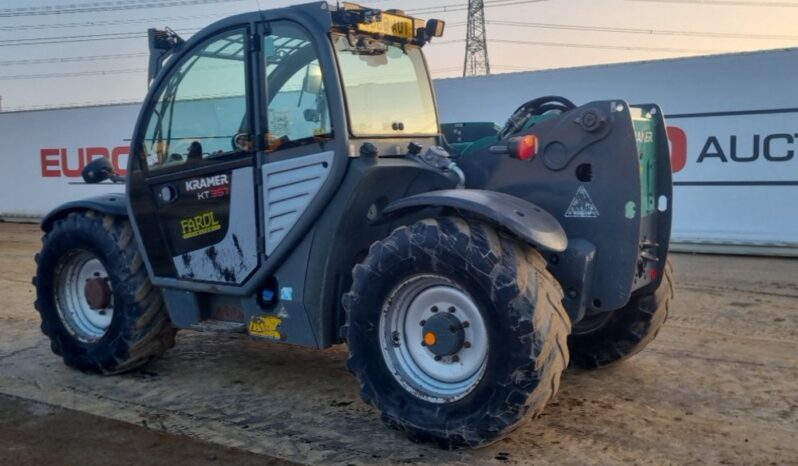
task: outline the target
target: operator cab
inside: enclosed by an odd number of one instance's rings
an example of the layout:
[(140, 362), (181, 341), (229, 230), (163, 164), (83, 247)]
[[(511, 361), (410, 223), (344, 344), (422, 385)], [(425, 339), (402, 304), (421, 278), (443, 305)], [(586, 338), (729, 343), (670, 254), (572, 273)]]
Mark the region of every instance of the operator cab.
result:
[(234, 16), (211, 25), (185, 42), (171, 31), (151, 31), (151, 87), (135, 131), (129, 170), (130, 209), (155, 283), (165, 287), (198, 288), (210, 282), (225, 288), (242, 286), (275, 255), (282, 255), (279, 246), (286, 239), (294, 245), (343, 178), (350, 156), (356, 156), (365, 139), (382, 155), (402, 155), (411, 140), (429, 146), (439, 142), (439, 125), (429, 73), (420, 49), (430, 38), (442, 35), (444, 22), (436, 20), (424, 21), (396, 12), (383, 12), (345, 3), (339, 9), (322, 2)]

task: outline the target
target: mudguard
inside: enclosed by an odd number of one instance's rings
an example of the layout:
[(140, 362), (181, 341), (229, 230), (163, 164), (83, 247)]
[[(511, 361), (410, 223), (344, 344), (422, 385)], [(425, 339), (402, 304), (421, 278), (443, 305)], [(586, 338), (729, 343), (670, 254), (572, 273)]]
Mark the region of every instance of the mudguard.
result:
[(564, 229), (554, 217), (533, 203), (505, 193), (476, 189), (447, 189), (418, 194), (397, 200), (387, 206), (382, 213), (386, 215), (414, 208), (431, 207), (448, 207), (475, 215), (505, 228), (523, 240), (541, 249), (556, 252), (562, 252), (567, 248), (568, 242)]
[(660, 109), (654, 105), (631, 106), (622, 100), (592, 102), (537, 123), (515, 135), (532, 135), (537, 136), (539, 151), (532, 159), (520, 160), (508, 154), (493, 153), (489, 146), (466, 151), (455, 160), (465, 175), (466, 188), (500, 192), (534, 203), (551, 214), (567, 233), (569, 250), (563, 254), (552, 254), (547, 257), (550, 269), (565, 291), (565, 304), (575, 322), (585, 315), (615, 310), (626, 305), (632, 293), (656, 289), (663, 276), (669, 243), (672, 201), (670, 163), (665, 123)]
[(43, 231), (49, 231), (55, 221), (66, 216), (73, 211), (86, 210), (93, 210), (101, 213), (124, 217), (127, 217), (127, 211), (125, 195), (118, 193), (102, 195), (65, 203), (54, 209), (45, 216), (41, 223), (41, 227)]

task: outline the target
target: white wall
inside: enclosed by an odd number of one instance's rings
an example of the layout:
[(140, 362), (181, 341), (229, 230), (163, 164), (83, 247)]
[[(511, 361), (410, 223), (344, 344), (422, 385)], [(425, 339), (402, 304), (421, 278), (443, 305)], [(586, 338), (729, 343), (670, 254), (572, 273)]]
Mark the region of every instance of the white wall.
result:
[(138, 112), (138, 105), (116, 105), (108, 106), (22, 112), (0, 113), (0, 159), (2, 163), (0, 170), (0, 217), (41, 217), (56, 206), (68, 201), (111, 192), (124, 192), (124, 186), (107, 184), (91, 185), (83, 184), (80, 172), (87, 160), (102, 155), (108, 156), (122, 169), (126, 168), (129, 140)]
[[(798, 94), (794, 80), (798, 73), (798, 48), (780, 51), (494, 75), (490, 77), (437, 80), (435, 85), (442, 121), (494, 121), (502, 123), (517, 106), (529, 99), (547, 94), (564, 95), (579, 104), (592, 100), (622, 98), (632, 103), (658, 102), (668, 115), (777, 109), (796, 109), (788, 112), (724, 116), (681, 117), (669, 119), (669, 125), (683, 129), (687, 137), (685, 166), (675, 173), (674, 238), (679, 241), (732, 244), (762, 244), (788, 246), (798, 255)], [(121, 185), (84, 185), (79, 175), (82, 162), (97, 154), (118, 155), (128, 147), (139, 104), (120, 105), (9, 113), (0, 113), (0, 216), (41, 216), (63, 202), (102, 193), (124, 191)], [(755, 136), (759, 138), (759, 156), (752, 162), (736, 162), (731, 157), (731, 136), (737, 137), (737, 158), (752, 156)], [(697, 160), (710, 137), (715, 137), (727, 161), (718, 156)], [(711, 182), (783, 182), (789, 185), (684, 185), (680, 183)], [(769, 138), (771, 160), (764, 157), (765, 136), (774, 134), (789, 135)], [(124, 168), (127, 155), (117, 158)]]
[[(788, 246), (798, 253), (798, 188), (798, 91), (795, 79), (798, 74), (798, 48), (777, 51), (518, 73), (472, 78), (438, 80), (435, 85), (442, 122), (473, 121), (495, 121), (501, 123), (524, 101), (543, 95), (562, 95), (579, 104), (594, 100), (623, 99), (631, 103), (658, 103), (670, 118), (667, 125), (682, 129), (686, 136), (686, 145), (680, 153), (686, 158), (684, 166), (674, 173), (674, 240), (684, 242)], [(717, 112), (744, 112), (754, 110), (771, 110), (767, 113), (720, 115), (693, 115)], [(753, 157), (756, 149), (758, 157), (751, 161), (735, 161)], [(785, 112), (773, 112), (774, 109), (793, 109)], [(736, 146), (735, 158), (731, 153)]]

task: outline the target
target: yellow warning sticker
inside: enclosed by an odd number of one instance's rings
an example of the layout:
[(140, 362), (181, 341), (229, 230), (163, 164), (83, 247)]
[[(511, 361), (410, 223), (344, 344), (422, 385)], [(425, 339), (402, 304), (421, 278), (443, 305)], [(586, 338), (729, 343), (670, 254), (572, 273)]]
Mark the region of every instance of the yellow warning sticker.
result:
[(222, 227), (220, 223), (215, 217), (214, 212), (209, 211), (189, 218), (185, 218), (181, 220), (182, 236), (183, 239), (188, 239), (220, 230)]
[(275, 316), (254, 316), (250, 321), (248, 327), (249, 333), (253, 335), (276, 339), (282, 339), (282, 336), (279, 330), (282, 322), (282, 318)]

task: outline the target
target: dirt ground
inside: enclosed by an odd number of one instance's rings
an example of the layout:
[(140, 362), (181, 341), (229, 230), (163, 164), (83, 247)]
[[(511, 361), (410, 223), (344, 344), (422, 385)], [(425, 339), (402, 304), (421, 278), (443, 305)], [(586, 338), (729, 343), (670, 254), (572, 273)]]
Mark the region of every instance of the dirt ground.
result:
[(209, 466), (219, 464), (235, 466), (288, 466), (296, 464), (277, 459), (270, 459), (238, 449), (228, 448), (187, 438), (156, 431), (132, 424), (86, 414), (81, 412), (0, 394), (0, 464), (19, 466), (37, 466), (41, 465), (80, 466), (159, 466), (184, 465)]
[[(569, 370), (563, 377), (560, 393), (540, 417), (487, 449), (448, 451), (413, 444), (382, 425), (377, 414), (358, 399), (356, 382), (344, 368), (345, 348), (318, 351), (248, 340), (244, 337), (180, 332), (177, 346), (161, 360), (135, 373), (111, 377), (87, 376), (66, 368), (50, 351), (48, 341), (39, 331), (30, 277), (34, 274), (33, 255), (39, 244), (39, 233), (35, 225), (0, 224), (0, 394), (82, 412), (72, 415), (64, 411), (58, 420), (39, 419), (40, 429), (70, 429), (81, 438), (96, 435), (98, 428), (80, 417), (95, 416), (113, 420), (148, 428), (117, 431), (133, 445), (145, 444), (152, 433), (171, 433), (175, 442), (183, 441), (186, 453), (209, 443), (262, 456), (263, 460), (281, 459), (314, 464), (606, 464), (798, 464), (798, 260), (674, 254), (677, 296), (669, 319), (659, 337), (646, 351), (629, 361), (598, 371)], [(0, 424), (0, 464), (8, 451), (25, 447), (19, 435), (25, 424)], [(53, 462), (71, 452), (68, 442), (49, 442), (44, 437), (37, 448)], [(160, 452), (139, 448), (143, 459)]]

